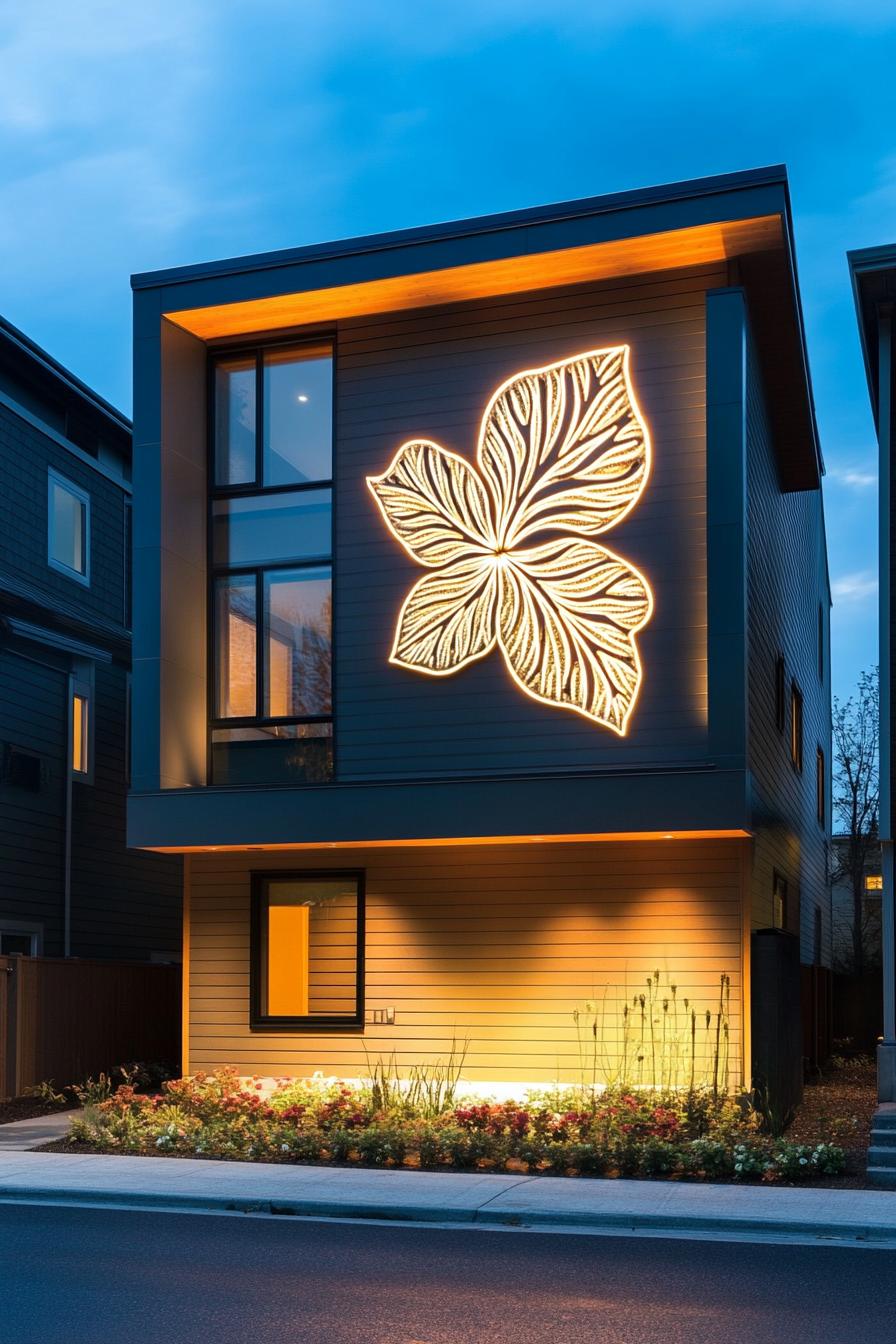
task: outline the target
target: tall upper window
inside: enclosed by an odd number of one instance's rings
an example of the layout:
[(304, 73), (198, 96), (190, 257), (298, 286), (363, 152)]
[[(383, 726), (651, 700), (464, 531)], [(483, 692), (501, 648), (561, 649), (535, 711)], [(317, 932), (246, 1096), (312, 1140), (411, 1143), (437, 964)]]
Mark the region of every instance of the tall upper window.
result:
[(826, 771), (825, 756), (822, 749), (818, 746), (816, 760), (816, 808), (817, 818), (820, 824), (824, 826), (826, 819)]
[(88, 494), (51, 469), (48, 473), (48, 562), (51, 567), (84, 584), (89, 584), (89, 555), (90, 499)]
[(210, 524), (214, 677), (212, 690), (211, 771), (213, 783), (315, 782), (332, 777), (332, 583), (332, 349), (328, 346), (293, 345), (219, 357), (213, 367), (213, 485)]
[(71, 767), (73, 775), (86, 778), (90, 773), (90, 700), (86, 689), (76, 686), (72, 694), (71, 715), (71, 736), (72, 750)]
[(790, 746), (791, 762), (797, 770), (802, 771), (803, 763), (803, 698), (800, 690), (796, 683), (792, 681), (791, 686)]

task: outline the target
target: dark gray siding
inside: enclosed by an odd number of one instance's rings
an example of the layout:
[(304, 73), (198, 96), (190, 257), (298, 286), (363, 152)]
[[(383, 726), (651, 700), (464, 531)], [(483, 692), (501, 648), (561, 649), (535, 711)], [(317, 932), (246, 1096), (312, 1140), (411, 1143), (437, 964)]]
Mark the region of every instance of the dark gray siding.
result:
[[(180, 956), (181, 861), (128, 851), (125, 846), (126, 764), (126, 691), (129, 668), (127, 633), (123, 625), (125, 571), (124, 488), (6, 406), (0, 406), (0, 615), (13, 615), (49, 631), (57, 630), (105, 653), (94, 665), (92, 781), (72, 784), (71, 953), (80, 956), (144, 958), (156, 952), (176, 959)], [(64, 952), (65, 814), (70, 671), (87, 680), (90, 663), (37, 640), (17, 638), (7, 631), (0, 653), (0, 751), (11, 745), (41, 758), (41, 783), (36, 791), (0, 779), (0, 918), (42, 924), (44, 953), (57, 956)], [(47, 474), (49, 466), (87, 492), (91, 500), (89, 588), (50, 568), (47, 562)]]
[[(813, 961), (816, 909), (822, 913), (822, 962), (830, 964), (830, 902), (827, 878), (827, 840), (829, 825), (830, 729), (829, 599), (821, 491), (781, 493), (762, 387), (754, 351), (748, 347), (747, 404), (749, 762), (752, 780), (755, 839), (753, 865), (753, 927), (771, 926), (773, 873), (775, 869), (788, 881), (789, 929), (800, 936), (802, 961)], [(803, 696), (803, 769), (797, 772), (790, 758), (790, 686), (795, 679)], [(816, 763), (818, 747), (824, 751), (826, 767), (826, 824), (819, 824), (816, 808)], [(782, 732), (776, 725), (775, 673), (778, 656), (785, 658), (785, 720)], [(823, 676), (819, 676), (818, 605), (824, 619)]]
[[(657, 277), (630, 279), (344, 322), (338, 333), (336, 431), (337, 458), (336, 629), (336, 761), (339, 780), (577, 769), (693, 761), (706, 755), (705, 290), (726, 281), (717, 269), (701, 268)], [(655, 614), (638, 639), (644, 670), (643, 689), (625, 741), (574, 714), (536, 704), (513, 686), (498, 651), (451, 677), (434, 679), (391, 666), (388, 659), (396, 618), (407, 591), (423, 573), (390, 536), (364, 483), (368, 475), (382, 473), (404, 440), (427, 437), (473, 461), (482, 414), (495, 389), (512, 374), (595, 348), (629, 342), (633, 382), (653, 440), (653, 469), (643, 497), (631, 516), (600, 539), (639, 567), (654, 588)]]
[(45, 954), (61, 955), (63, 946), (63, 881), (64, 867), (65, 757), (67, 737), (67, 671), (61, 666), (47, 666), (6, 650), (0, 650), (0, 742), (39, 758), (41, 781), (38, 791), (11, 784), (0, 776), (0, 918), (41, 924)]
[(180, 859), (133, 852), (124, 848), (126, 796), (125, 726), (127, 670), (115, 664), (98, 664), (96, 669), (94, 695), (96, 722), (94, 741), (94, 775), (92, 783), (73, 782), (72, 915), (72, 954), (87, 957), (114, 956), (143, 959), (155, 953), (181, 959), (181, 910)]
[[(38, 592), (51, 609), (58, 601), (67, 606), (75, 605), (84, 619), (98, 618), (122, 624), (124, 612), (124, 494), (121, 488), (0, 403), (0, 462), (2, 466), (3, 489), (0, 493), (0, 571), (16, 576)], [(90, 495), (90, 587), (51, 568), (47, 562), (47, 483), (49, 466)]]

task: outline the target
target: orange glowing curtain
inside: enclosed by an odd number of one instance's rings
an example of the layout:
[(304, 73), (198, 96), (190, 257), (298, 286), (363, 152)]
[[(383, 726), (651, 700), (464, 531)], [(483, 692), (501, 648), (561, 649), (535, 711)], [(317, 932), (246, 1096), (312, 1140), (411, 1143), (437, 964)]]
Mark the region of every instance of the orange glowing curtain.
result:
[(309, 906), (270, 903), (268, 910), (267, 974), (268, 990), (267, 1014), (271, 1016), (303, 1016), (308, 1014)]

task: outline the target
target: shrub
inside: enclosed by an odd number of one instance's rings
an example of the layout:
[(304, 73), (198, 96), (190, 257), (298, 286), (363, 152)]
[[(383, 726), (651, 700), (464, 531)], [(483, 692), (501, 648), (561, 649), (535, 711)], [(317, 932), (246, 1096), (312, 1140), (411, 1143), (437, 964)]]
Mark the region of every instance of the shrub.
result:
[(578, 1095), (578, 1105), (568, 1091), (533, 1094), (518, 1102), (468, 1102), (434, 1114), (429, 1100), (415, 1110), (404, 1092), (394, 1107), (373, 1109), (370, 1089), (331, 1081), (281, 1082), (267, 1098), (259, 1080), (242, 1081), (234, 1070), (167, 1082), (160, 1093), (148, 1097), (126, 1083), (105, 1098), (88, 1104), (72, 1125), (71, 1138), (99, 1150), (130, 1153), (193, 1154), (257, 1161), (361, 1163), (373, 1166), (414, 1165), (429, 1169), (492, 1170), (643, 1176), (684, 1176), (712, 1180), (799, 1180), (811, 1175), (835, 1176), (844, 1169), (844, 1151), (830, 1142), (810, 1147), (776, 1140), (760, 1131), (758, 1116), (748, 1107), (708, 1093), (679, 1094), (627, 1089)]

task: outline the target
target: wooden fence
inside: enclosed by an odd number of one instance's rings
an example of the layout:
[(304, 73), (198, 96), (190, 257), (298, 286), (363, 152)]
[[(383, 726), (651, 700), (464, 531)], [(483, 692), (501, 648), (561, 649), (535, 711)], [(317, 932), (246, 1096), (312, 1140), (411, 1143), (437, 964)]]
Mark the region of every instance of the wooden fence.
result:
[(804, 1066), (809, 1071), (817, 1071), (826, 1063), (832, 1053), (833, 1033), (833, 976), (829, 968), (815, 965), (801, 965), (801, 1008)]
[(180, 1063), (180, 966), (173, 965), (0, 955), (0, 1097), (18, 1095), (27, 1087), (51, 1079), (57, 1087), (80, 1081), (128, 1061)]

